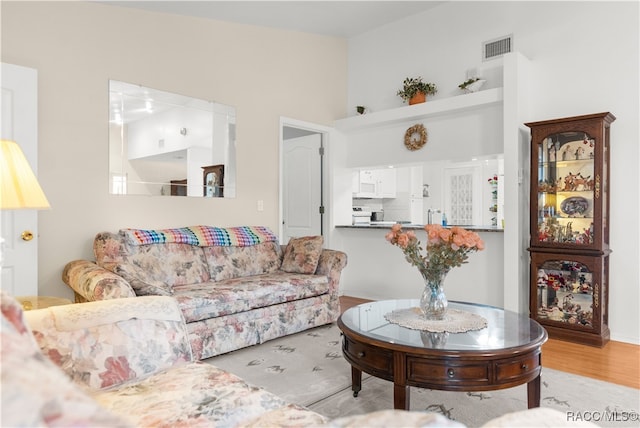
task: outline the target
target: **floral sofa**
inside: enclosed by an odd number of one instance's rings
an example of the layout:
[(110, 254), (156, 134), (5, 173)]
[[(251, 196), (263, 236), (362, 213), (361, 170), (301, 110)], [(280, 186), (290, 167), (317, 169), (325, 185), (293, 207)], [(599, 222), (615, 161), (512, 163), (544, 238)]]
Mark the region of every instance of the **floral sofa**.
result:
[[(329, 421), (319, 414), (294, 404), (288, 403), (278, 397), (210, 364), (195, 360), (182, 313), (175, 300), (166, 296), (147, 296), (60, 306), (24, 312), (16, 300), (0, 291), (1, 322), (0, 327), (0, 368), (2, 384), (0, 426), (7, 427), (222, 427), (393, 427), (464, 427), (436, 413), (387, 410), (337, 419)], [(539, 426), (579, 426), (567, 422), (565, 414), (549, 409), (540, 408), (505, 415), (487, 423), (487, 427)]]
[(148, 295), (166, 295), (176, 300), (184, 316), (195, 358), (203, 359), (335, 321), (340, 311), (338, 290), (341, 272), (347, 261), (346, 253), (323, 248), (322, 236), (294, 238), (282, 249), (273, 233), (267, 227), (245, 226), (228, 228), (193, 226), (183, 228), (158, 230), (124, 229), (117, 233), (103, 232), (96, 235), (93, 245), (95, 261), (78, 260), (68, 263), (63, 270), (62, 280), (74, 290), (77, 302), (103, 300)]

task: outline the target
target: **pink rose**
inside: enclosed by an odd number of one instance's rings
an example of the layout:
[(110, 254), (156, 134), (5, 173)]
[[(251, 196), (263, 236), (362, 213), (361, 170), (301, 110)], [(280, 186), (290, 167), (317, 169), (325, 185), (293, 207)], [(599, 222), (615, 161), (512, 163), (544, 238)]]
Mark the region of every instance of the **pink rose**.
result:
[(407, 234), (403, 233), (401, 234), (399, 234), (398, 237), (397, 242), (400, 247), (404, 249), (407, 248), (407, 247), (409, 243), (409, 237)]
[(463, 236), (459, 235), (454, 235), (453, 238), (453, 242), (456, 246), (460, 247), (465, 245), (466, 242)]
[(452, 231), (448, 229), (442, 228), (441, 228), (439, 232), (439, 238), (446, 242), (447, 242), (450, 240), (452, 233)]
[(439, 238), (439, 233), (442, 228), (441, 226), (432, 224), (430, 224), (425, 226), (425, 230), (427, 233), (428, 239), (431, 241), (437, 241)]

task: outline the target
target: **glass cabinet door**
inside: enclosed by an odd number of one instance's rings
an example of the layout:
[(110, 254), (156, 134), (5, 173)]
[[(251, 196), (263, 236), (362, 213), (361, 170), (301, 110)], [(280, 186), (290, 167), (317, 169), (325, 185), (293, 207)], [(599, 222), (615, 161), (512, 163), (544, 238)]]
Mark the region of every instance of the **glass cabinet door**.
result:
[(585, 264), (576, 261), (559, 259), (546, 261), (537, 266), (536, 277), (537, 294), (536, 299), (536, 319), (568, 324), (572, 326), (592, 329), (594, 313), (594, 296), (598, 296), (598, 289), (594, 295), (594, 288), (599, 286), (597, 275)]
[(616, 118), (609, 113), (598, 114), (530, 123), (525, 124), (531, 128), (531, 247), (542, 249), (569, 249), (578, 251), (583, 250), (601, 253), (607, 252), (609, 244), (608, 215), (609, 206), (608, 189), (610, 155), (609, 150), (609, 133), (610, 125)]
[(601, 346), (609, 340), (610, 333), (608, 325), (608, 276), (609, 256), (598, 256), (578, 255), (544, 252), (531, 252), (530, 316), (544, 326), (552, 337), (593, 345)]
[(599, 186), (594, 169), (595, 148), (596, 140), (588, 133), (568, 132), (561, 132), (549, 135), (537, 144), (538, 160), (537, 216), (537, 241), (541, 243), (589, 245), (594, 244), (594, 195)]

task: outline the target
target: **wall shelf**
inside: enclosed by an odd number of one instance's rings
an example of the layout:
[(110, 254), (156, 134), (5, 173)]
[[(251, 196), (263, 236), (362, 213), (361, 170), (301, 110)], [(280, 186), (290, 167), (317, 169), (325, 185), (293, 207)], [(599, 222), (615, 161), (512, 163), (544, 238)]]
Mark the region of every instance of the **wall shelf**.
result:
[(391, 109), (346, 118), (335, 121), (334, 126), (341, 131), (350, 131), (370, 128), (407, 121), (422, 119), (442, 115), (453, 114), (457, 114), (479, 108), (502, 104), (503, 100), (503, 88), (493, 88), (469, 94), (460, 95), (410, 106), (409, 105)]

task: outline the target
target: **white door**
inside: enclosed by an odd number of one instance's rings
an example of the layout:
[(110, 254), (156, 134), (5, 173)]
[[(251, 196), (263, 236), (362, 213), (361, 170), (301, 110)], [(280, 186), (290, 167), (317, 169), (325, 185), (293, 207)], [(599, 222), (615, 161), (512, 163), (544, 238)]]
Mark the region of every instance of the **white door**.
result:
[(465, 226), (482, 224), (482, 216), (480, 211), (482, 203), (474, 202), (474, 197), (480, 197), (481, 193), (480, 180), (481, 167), (477, 166), (470, 166), (468, 167), (461, 167), (445, 168), (444, 173), (444, 211), (443, 215), (446, 215), (448, 224)]
[(322, 179), (321, 174), (321, 134), (314, 134), (308, 136), (285, 140), (283, 146), (283, 243), (287, 243), (291, 237), (321, 235), (322, 216), (320, 212), (320, 208), (322, 203), (321, 188)]
[[(0, 287), (6, 292), (16, 296), (38, 295), (38, 251), (37, 210), (6, 210), (1, 212), (0, 235), (1, 240), (0, 261), (2, 268)], [(1, 109), (1, 125), (0, 132), (2, 139), (17, 141), (37, 176), (37, 70), (10, 64), (2, 63), (1, 76), (2, 86)], [(27, 231), (32, 233), (33, 240), (25, 240), (20, 236)]]

